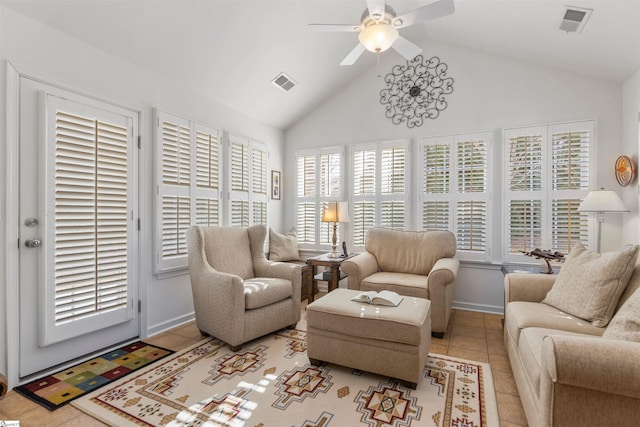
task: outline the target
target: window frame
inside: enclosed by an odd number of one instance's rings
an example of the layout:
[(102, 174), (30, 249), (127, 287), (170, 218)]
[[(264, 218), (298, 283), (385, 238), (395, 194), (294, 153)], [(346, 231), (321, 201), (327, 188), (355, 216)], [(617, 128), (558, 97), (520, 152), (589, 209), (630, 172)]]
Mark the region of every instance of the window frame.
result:
[[(225, 164), (225, 157), (223, 151), (223, 134), (220, 129), (193, 121), (155, 108), (153, 114), (154, 131), (153, 138), (155, 156), (154, 184), (155, 189), (154, 194), (154, 254), (153, 259), (154, 273), (159, 275), (186, 269), (188, 265), (188, 259), (186, 249), (186, 238), (184, 233), (188, 227), (197, 223), (197, 199), (204, 197), (218, 200), (218, 210), (219, 226), (224, 223), (223, 213), (224, 201), (222, 188), (224, 184), (222, 172)], [(177, 186), (164, 183), (163, 178), (164, 174), (163, 151), (163, 126), (165, 121), (189, 128), (189, 185)], [(177, 239), (183, 239), (182, 243), (176, 243), (183, 246), (183, 251), (171, 257), (163, 257), (163, 200), (165, 196), (176, 196), (189, 201), (188, 225), (183, 226), (184, 232), (178, 232)], [(208, 189), (198, 188), (197, 179), (197, 132), (204, 132), (217, 137), (218, 151), (218, 189)]]
[[(595, 188), (597, 171), (596, 166), (596, 143), (597, 132), (595, 119), (588, 119), (568, 122), (551, 123), (531, 126), (507, 128), (503, 129), (503, 183), (504, 193), (502, 211), (504, 220), (502, 234), (502, 262), (528, 263), (532, 260), (523, 253), (511, 252), (510, 235), (510, 202), (514, 200), (533, 201), (540, 200), (540, 249), (559, 250), (552, 247), (552, 229), (553, 219), (552, 212), (554, 200), (561, 200), (576, 199), (583, 200), (590, 191)], [(551, 183), (553, 162), (553, 136), (557, 134), (581, 131), (589, 131), (588, 163), (589, 173), (586, 186), (572, 190), (554, 190)], [(510, 191), (509, 175), (510, 171), (510, 156), (509, 141), (513, 138), (537, 135), (541, 135), (542, 143), (540, 190), (537, 198), (532, 195), (533, 191)], [(588, 247), (594, 247), (595, 241), (595, 220), (592, 214), (583, 213), (587, 223), (586, 230)], [(536, 248), (532, 247), (529, 251)]]
[[(365, 251), (366, 235), (368, 229), (382, 226), (382, 207), (384, 203), (400, 201), (404, 204), (404, 219), (402, 228), (396, 227), (393, 228), (405, 230), (410, 227), (412, 210), (410, 197), (411, 191), (411, 145), (409, 139), (398, 139), (384, 141), (355, 144), (350, 147), (349, 163), (350, 167), (350, 182), (355, 183), (350, 188), (349, 215), (351, 220), (349, 237), (353, 250)], [(392, 148), (404, 148), (404, 193), (382, 193), (382, 155), (383, 151)], [(355, 173), (355, 156), (357, 152), (374, 151), (375, 156), (373, 194), (356, 194), (355, 184), (356, 178)], [(372, 226), (362, 231), (362, 241), (356, 242), (357, 228), (355, 224), (356, 214), (355, 207), (358, 202), (365, 203), (373, 203), (375, 215)]]
[[(298, 150), (295, 154), (295, 175), (296, 179), (295, 198), (295, 226), (298, 231), (298, 240), (299, 248), (303, 250), (320, 251), (331, 251), (333, 227), (331, 223), (321, 223), (321, 214), (323, 206), (329, 201), (343, 201), (345, 194), (345, 178), (344, 174), (345, 166), (345, 146), (331, 146), (318, 148)], [(339, 182), (338, 194), (323, 195), (321, 190), (323, 181), (322, 170), (322, 156), (338, 154), (340, 163), (338, 183)], [(313, 158), (314, 170), (314, 182), (312, 195), (300, 195), (299, 191), (300, 179), (299, 158)], [(315, 215), (313, 221), (313, 241), (300, 241), (298, 206), (303, 203), (310, 205)], [(338, 241), (344, 240), (346, 228), (345, 223), (338, 223), (337, 236)], [(323, 179), (331, 179), (330, 175)]]
[[(428, 201), (447, 203), (446, 209), (448, 216), (445, 228), (444, 221), (439, 229), (445, 229), (450, 231), (455, 235), (457, 245), (459, 241), (458, 234), (461, 228), (458, 219), (458, 203), (479, 201), (484, 203), (485, 207), (484, 238), (484, 251), (463, 250), (458, 247), (457, 256), (460, 260), (489, 262), (492, 256), (491, 245), (493, 221), (493, 188), (494, 184), (491, 172), (494, 152), (493, 131), (480, 131), (468, 133), (447, 135), (432, 137), (424, 137), (419, 139), (418, 173), (419, 193), (418, 201), (415, 211), (417, 225), (418, 229), (424, 229), (424, 203)], [(486, 145), (485, 176), (485, 192), (459, 192), (458, 164), (459, 144), (472, 141), (484, 141)], [(426, 179), (425, 150), (428, 145), (439, 145), (448, 147), (448, 164), (439, 166), (448, 172), (447, 191), (440, 193), (426, 192)], [(442, 212), (446, 208), (440, 208)]]

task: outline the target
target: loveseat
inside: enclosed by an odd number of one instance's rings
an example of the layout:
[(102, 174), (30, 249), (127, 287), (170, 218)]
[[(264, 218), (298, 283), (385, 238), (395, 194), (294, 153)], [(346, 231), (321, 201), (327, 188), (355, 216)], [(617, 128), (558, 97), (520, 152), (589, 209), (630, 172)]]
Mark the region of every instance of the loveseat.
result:
[(459, 261), (456, 257), (456, 238), (450, 231), (405, 231), (382, 228), (373, 228), (366, 233), (365, 252), (346, 260), (341, 265), (342, 271), (348, 275), (348, 289), (368, 291), (390, 290), (402, 295), (424, 298), (431, 301), (431, 320), (432, 334), (437, 337), (442, 337), (446, 331), (452, 309), (453, 297), (453, 286), (459, 267)]
[[(516, 384), (528, 422), (530, 427), (551, 426), (565, 427), (580, 426), (636, 426), (640, 419), (640, 268), (634, 255), (624, 261), (629, 265), (598, 265), (601, 258), (608, 256), (590, 253), (582, 248), (581, 255), (587, 262), (569, 267), (573, 250), (558, 275), (512, 273), (505, 276), (505, 309), (504, 340)], [(605, 317), (589, 316), (586, 312), (597, 306), (597, 298), (589, 294), (589, 286), (604, 286), (606, 272), (610, 273), (614, 290), (606, 295), (599, 307)], [(564, 302), (550, 291), (572, 278), (583, 290), (571, 289)], [(562, 310), (550, 304), (560, 305), (574, 299), (568, 310)], [(592, 319), (586, 320), (569, 313), (574, 311)]]

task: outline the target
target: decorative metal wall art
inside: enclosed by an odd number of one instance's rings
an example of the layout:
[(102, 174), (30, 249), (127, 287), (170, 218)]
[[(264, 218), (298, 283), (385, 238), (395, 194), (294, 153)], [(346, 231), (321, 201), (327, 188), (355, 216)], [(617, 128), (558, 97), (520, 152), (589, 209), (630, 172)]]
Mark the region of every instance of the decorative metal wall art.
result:
[(412, 128), (423, 125), (425, 119), (435, 119), (447, 106), (446, 95), (453, 93), (453, 78), (447, 77), (447, 64), (441, 62), (439, 58), (435, 56), (425, 60), (422, 55), (418, 55), (412, 59), (407, 61), (406, 65), (397, 65), (393, 67), (391, 72), (384, 77), (386, 88), (380, 91), (380, 102), (385, 108), (385, 116), (391, 119), (393, 123), (397, 125), (405, 122), (408, 128)]

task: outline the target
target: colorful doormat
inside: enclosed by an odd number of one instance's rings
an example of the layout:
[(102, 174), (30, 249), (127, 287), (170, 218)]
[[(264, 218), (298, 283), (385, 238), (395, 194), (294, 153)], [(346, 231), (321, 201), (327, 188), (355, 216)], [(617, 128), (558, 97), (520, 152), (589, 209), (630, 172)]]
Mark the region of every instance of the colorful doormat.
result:
[(174, 353), (174, 351), (154, 346), (138, 341), (107, 353), (100, 356), (46, 377), (15, 388), (15, 391), (51, 410), (56, 409), (79, 397), (148, 365), (153, 362)]
[(305, 331), (287, 330), (248, 343), (238, 353), (230, 352), (228, 346), (215, 339), (205, 340), (143, 370), (73, 402), (72, 405), (108, 424), (115, 426), (252, 426), (305, 426), (339, 427), (361, 425), (376, 426), (413, 426), (490, 427), (499, 425), (495, 394), (490, 367), (486, 364), (431, 354), (416, 390), (406, 388), (393, 379), (331, 364), (318, 367), (311, 365), (306, 355)]

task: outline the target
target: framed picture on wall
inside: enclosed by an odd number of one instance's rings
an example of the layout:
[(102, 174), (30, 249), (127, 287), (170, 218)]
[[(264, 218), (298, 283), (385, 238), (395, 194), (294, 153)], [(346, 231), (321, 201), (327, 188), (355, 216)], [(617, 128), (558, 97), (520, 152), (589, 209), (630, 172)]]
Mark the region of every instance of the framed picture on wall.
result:
[(272, 170), (271, 196), (271, 199), (278, 200), (280, 200), (281, 196), (281, 172), (279, 171)]

